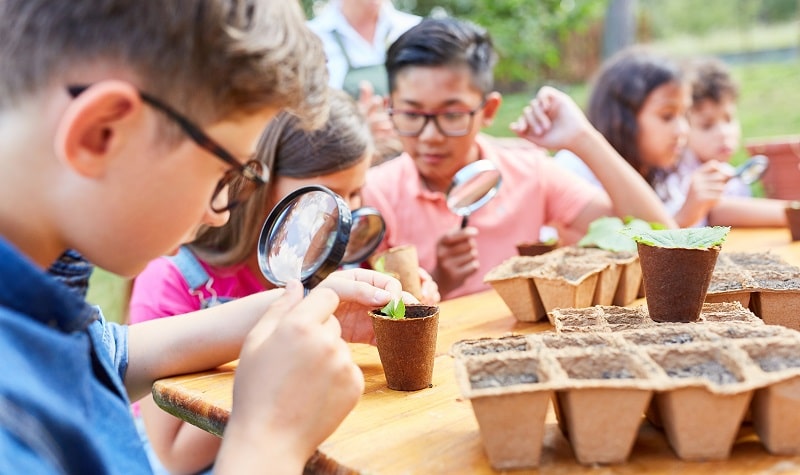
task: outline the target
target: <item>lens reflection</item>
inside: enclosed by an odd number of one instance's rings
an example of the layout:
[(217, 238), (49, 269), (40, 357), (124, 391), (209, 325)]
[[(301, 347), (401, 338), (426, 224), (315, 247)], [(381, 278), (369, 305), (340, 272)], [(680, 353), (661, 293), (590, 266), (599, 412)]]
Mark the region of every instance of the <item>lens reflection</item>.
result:
[(302, 195), (286, 207), (274, 224), (269, 237), (271, 244), (267, 257), (268, 263), (274, 277), (285, 283), (292, 279), (305, 280), (318, 268), (327, 257), (335, 239), (339, 218), (338, 206), (335, 198), (322, 191), (314, 191)]

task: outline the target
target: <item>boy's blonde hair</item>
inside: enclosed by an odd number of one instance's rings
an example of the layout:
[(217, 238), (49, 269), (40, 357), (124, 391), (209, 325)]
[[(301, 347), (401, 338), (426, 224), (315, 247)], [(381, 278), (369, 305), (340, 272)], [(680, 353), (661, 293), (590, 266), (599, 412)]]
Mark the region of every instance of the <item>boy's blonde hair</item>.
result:
[(269, 107), (290, 109), (310, 127), (320, 126), (327, 116), (327, 73), (321, 42), (305, 25), (305, 19), (298, 2), (277, 0), (187, 0), (173, 1), (149, 0), (0, 0), (0, 69), (4, 78), (0, 84), (0, 109), (7, 108), (54, 85), (69, 85), (81, 80), (81, 70), (101, 68), (111, 76), (118, 71), (134, 76), (140, 89), (164, 101), (199, 124), (207, 124), (233, 115), (250, 113)]

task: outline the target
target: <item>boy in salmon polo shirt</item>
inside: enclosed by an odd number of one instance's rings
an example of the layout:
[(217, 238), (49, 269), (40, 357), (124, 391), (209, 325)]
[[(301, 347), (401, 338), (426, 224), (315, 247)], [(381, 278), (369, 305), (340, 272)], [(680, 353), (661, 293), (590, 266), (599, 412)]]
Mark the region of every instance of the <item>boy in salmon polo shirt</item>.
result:
[[(453, 298), (490, 288), (482, 282), (485, 274), (505, 259), (517, 254), (517, 243), (538, 239), (540, 228), (548, 223), (558, 227), (567, 243), (584, 234), (592, 220), (606, 215), (633, 216), (674, 227), (674, 223), (649, 186), (588, 122), (580, 109), (565, 93), (549, 87), (542, 88), (511, 127), (518, 135), (545, 149), (569, 149), (584, 159), (610, 192), (598, 191), (574, 175), (557, 167), (543, 150), (528, 150), (494, 146), (489, 138), (480, 134), (482, 127), (490, 124), (501, 104), (501, 94), (493, 90), (493, 67), (497, 59), (489, 35), (476, 25), (453, 18), (425, 20), (399, 37), (388, 50), (386, 63), (390, 89), (389, 104), (392, 121), (403, 142), (404, 155), (371, 169), (363, 193), (365, 203), (379, 209), (388, 225), (381, 249), (404, 244), (416, 245), (422, 267), (432, 274), (443, 298)], [(461, 219), (446, 206), (445, 194), (458, 170), (476, 160), (491, 160), (503, 176), (498, 195), (470, 216), (468, 226), (461, 228)]]
[(151, 259), (175, 251), (198, 227), (224, 224), (229, 211), (268, 179), (260, 163), (248, 160), (266, 123), (280, 110), (287, 107), (316, 127), (328, 116), (325, 65), (320, 42), (304, 25), (304, 18), (297, 2), (213, 0), (151, 1), (101, 0), (1, 0), (0, 5), (0, 357), (0, 474), (151, 474), (128, 405), (148, 393), (155, 379), (208, 369), (240, 357), (234, 385), (233, 406), (215, 468), (216, 473), (301, 473), (306, 460), (355, 405), (363, 390), (363, 375), (353, 362), (339, 322), (366, 316), (366, 310), (401, 294), (398, 280), (364, 269), (333, 274), (303, 299), (302, 285), (294, 280), (283, 290), (264, 292), (207, 310), (129, 327), (105, 322), (97, 309), (83, 301), (85, 264), (72, 273), (72, 265), (86, 260), (120, 275), (135, 276)]

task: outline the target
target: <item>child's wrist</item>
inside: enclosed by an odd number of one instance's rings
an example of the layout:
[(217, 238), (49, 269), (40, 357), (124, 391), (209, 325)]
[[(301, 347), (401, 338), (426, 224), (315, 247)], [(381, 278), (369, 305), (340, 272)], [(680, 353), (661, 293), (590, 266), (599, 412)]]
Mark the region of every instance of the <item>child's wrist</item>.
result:
[(600, 132), (592, 127), (588, 127), (580, 130), (570, 142), (566, 148), (569, 151), (582, 158), (587, 157), (591, 157), (598, 149), (598, 147), (610, 146)]

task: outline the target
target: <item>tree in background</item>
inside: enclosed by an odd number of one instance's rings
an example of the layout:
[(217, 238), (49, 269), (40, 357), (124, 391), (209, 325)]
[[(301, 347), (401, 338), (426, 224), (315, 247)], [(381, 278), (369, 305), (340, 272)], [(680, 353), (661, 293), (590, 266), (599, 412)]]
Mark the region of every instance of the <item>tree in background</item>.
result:
[[(623, 19), (626, 39), (630, 34), (629, 28), (635, 28), (634, 41), (657, 41), (678, 34), (701, 36), (714, 30), (725, 29), (744, 31), (756, 23), (771, 24), (797, 18), (799, 0), (509, 0), (393, 0), (396, 8), (423, 16), (428, 16), (435, 11), (471, 20), (489, 30), (494, 40), (500, 59), (495, 71), (498, 87), (505, 92), (523, 89), (531, 92), (544, 82), (583, 82), (596, 68), (602, 56), (604, 18), (608, 21), (604, 30), (611, 35), (623, 33), (614, 21)], [(325, 4), (327, 0), (300, 0), (309, 18), (313, 17), (314, 10)], [(631, 23), (630, 14), (624, 12), (626, 8), (635, 13), (635, 23)], [(606, 19), (607, 11), (613, 14)], [(621, 16), (612, 12), (622, 11)]]
[(605, 16), (602, 53), (604, 58), (608, 58), (617, 52), (635, 43), (636, 41), (636, 33), (637, 0), (610, 0)]
[[(394, 0), (395, 7), (427, 17), (433, 11), (442, 11), (449, 15), (470, 20), (486, 28), (492, 35), (500, 59), (495, 71), (498, 87), (508, 90), (524, 88), (530, 90), (547, 80), (562, 65), (562, 52), (572, 37), (584, 33), (592, 23), (601, 20), (607, 1), (563, 0)], [(315, 8), (325, 2), (309, 0), (301, 0), (307, 13), (311, 17)]]

